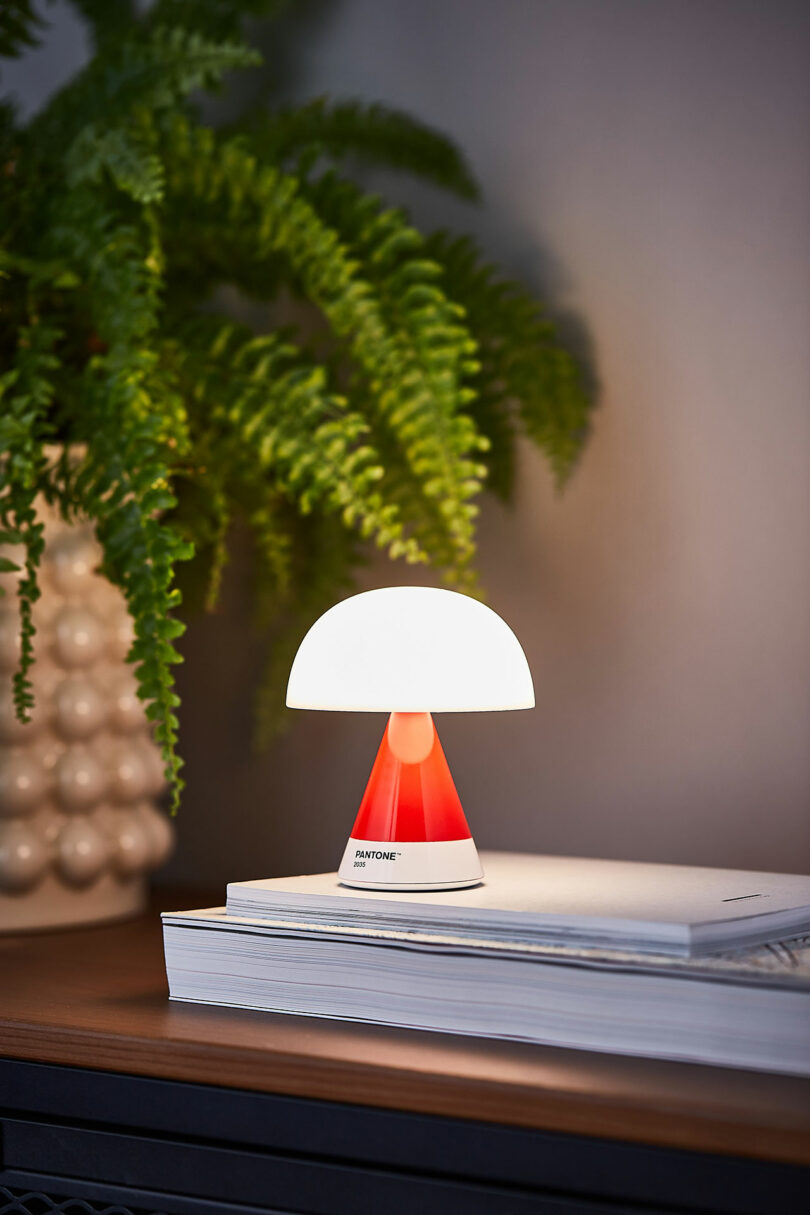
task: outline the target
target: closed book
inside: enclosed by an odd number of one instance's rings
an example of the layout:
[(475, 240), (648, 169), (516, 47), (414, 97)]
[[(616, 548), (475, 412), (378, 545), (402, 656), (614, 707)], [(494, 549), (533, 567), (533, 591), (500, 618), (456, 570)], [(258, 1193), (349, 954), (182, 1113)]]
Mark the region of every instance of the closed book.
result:
[(364, 923), (329, 923), (322, 914), (313, 920), (303, 908), (295, 919), (291, 904), (281, 918), (236, 915), (223, 908), (163, 914), (166, 965), (171, 999), (608, 1052), (810, 1075), (810, 938), (691, 958), (594, 946), (522, 941), (490, 932), (476, 938), (468, 921), (463, 932), (392, 928), (369, 914)]
[[(764, 943), (810, 932), (810, 877), (712, 868), (540, 855), (483, 852), (484, 882), (468, 889), (423, 892), (362, 890), (341, 885), (336, 874), (329, 873), (229, 883), (226, 908), (230, 914), (276, 920), (292, 919), (331, 925), (385, 927), (400, 931), (443, 932), (456, 936), (534, 944), (542, 942), (689, 956)], [(359, 845), (355, 862), (362, 876), (366, 848)]]

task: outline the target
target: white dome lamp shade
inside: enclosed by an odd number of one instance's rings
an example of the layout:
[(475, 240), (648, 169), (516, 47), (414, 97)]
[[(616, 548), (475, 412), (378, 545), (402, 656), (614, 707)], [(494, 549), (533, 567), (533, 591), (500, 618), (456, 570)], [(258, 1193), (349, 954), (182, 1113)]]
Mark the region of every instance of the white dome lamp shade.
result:
[(339, 871), (340, 881), (349, 886), (389, 890), (434, 890), (476, 885), (484, 875), (432, 718), (431, 713), (534, 708), (533, 682), (522, 647), (508, 625), (489, 607), (463, 594), (435, 588), (404, 586), (362, 592), (335, 605), (316, 621), (301, 643), (292, 666), (287, 691), (287, 706), (332, 711), (386, 712), (390, 715)]

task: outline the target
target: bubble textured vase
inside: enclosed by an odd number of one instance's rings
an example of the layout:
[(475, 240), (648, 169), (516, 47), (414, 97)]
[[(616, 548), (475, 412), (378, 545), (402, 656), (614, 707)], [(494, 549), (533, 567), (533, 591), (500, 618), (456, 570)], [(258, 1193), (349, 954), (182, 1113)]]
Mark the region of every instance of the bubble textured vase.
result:
[[(118, 919), (139, 912), (145, 903), (146, 873), (166, 860), (174, 843), (171, 824), (153, 803), (164, 782), (159, 753), (137, 694), (133, 669), (125, 661), (132, 639), (132, 624), (122, 593), (96, 571), (101, 555), (91, 524), (66, 524), (44, 504), (39, 504), (47, 541), (40, 571), (41, 598), (34, 607), (36, 661), (33, 672), (36, 701), (31, 721), (24, 725), (15, 718), (11, 679), (19, 658), (20, 635), (16, 585), (19, 574), (0, 574), (6, 595), (0, 598), (0, 931), (16, 931)], [(18, 562), (25, 553), (6, 545), (0, 551)]]

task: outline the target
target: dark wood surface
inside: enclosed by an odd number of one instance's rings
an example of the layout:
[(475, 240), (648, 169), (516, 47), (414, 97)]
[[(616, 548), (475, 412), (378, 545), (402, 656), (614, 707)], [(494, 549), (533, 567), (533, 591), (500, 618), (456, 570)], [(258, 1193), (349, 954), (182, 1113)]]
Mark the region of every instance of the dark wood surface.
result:
[[(120, 925), (0, 938), (0, 1056), (273, 1093), (345, 1102), (688, 1149), (810, 1164), (810, 1080), (735, 1070), (640, 1059), (246, 1011), (168, 1002), (159, 919), (156, 906), (146, 917)], [(180, 899), (176, 892), (162, 903), (173, 908), (211, 905), (199, 892)]]

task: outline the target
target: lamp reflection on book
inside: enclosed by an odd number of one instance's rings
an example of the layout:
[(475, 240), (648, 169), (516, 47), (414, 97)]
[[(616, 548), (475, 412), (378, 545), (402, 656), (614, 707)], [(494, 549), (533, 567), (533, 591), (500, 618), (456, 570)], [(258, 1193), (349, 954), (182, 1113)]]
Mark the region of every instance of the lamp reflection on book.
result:
[(376, 889), (431, 890), (476, 885), (484, 873), (432, 719), (431, 713), (533, 708), (534, 692), (528, 664), (515, 634), (494, 611), (468, 596), (442, 589), (407, 586), (363, 592), (337, 604), (317, 620), (301, 643), (290, 673), (286, 702), (290, 707), (338, 711), (386, 712), (390, 715), (338, 874), (346, 885)]

